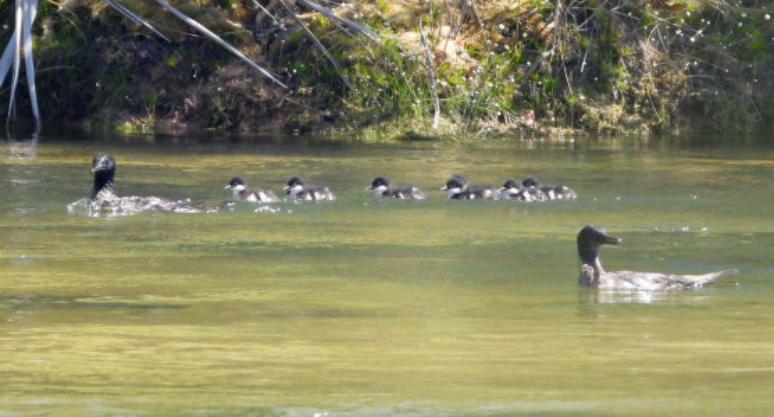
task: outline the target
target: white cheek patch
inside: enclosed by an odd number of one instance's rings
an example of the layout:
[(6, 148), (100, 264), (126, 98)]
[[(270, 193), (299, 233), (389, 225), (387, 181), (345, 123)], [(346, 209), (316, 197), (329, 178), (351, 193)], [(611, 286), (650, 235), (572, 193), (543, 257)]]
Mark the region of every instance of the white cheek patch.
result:
[(520, 190), (519, 190), (515, 188), (510, 188), (503, 191), (503, 198), (518, 198)]
[(303, 187), (300, 185), (296, 185), (292, 187), (288, 187), (287, 190), (290, 194), (290, 195), (295, 196), (303, 190)]

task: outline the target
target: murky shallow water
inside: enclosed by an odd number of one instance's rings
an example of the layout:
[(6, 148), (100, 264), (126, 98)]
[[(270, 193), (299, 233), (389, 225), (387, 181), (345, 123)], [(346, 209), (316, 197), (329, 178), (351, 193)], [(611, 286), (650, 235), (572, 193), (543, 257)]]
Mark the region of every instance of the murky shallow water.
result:
[[(379, 145), (252, 139), (241, 142), (142, 138), (69, 138), (69, 143), (46, 135), (34, 149), (0, 141), (6, 154), (0, 164), (0, 416), (50, 414), (60, 416), (291, 416), (477, 415), (756, 416), (770, 413), (774, 380), (774, 224), (770, 210), (774, 199), (774, 148), (761, 141), (696, 145), (667, 141), (606, 140), (571, 143), (497, 142), (467, 146), (437, 144)], [(111, 152), (118, 161), (117, 192), (124, 195), (158, 195), (221, 208), (230, 197), (223, 187), (232, 174), (241, 173), (252, 183), (279, 191), (288, 176), (299, 173), (336, 191), (339, 200), (326, 204), (282, 204), (267, 212), (242, 204), (210, 214), (147, 213), (133, 216), (92, 218), (65, 210), (65, 205), (89, 194), (91, 157), (98, 152)], [(598, 294), (577, 288), (576, 232), (586, 223), (601, 224), (625, 243), (602, 251), (606, 268), (695, 273), (738, 267), (740, 286), (712, 286), (690, 292)], [(464, 172), (476, 182), (498, 184), (507, 177), (534, 173), (542, 179), (565, 181), (581, 195), (578, 201), (529, 204), (514, 202), (452, 202), (439, 189), (450, 173)], [(421, 202), (378, 201), (363, 190), (374, 176), (383, 174), (422, 187), (430, 198)]]

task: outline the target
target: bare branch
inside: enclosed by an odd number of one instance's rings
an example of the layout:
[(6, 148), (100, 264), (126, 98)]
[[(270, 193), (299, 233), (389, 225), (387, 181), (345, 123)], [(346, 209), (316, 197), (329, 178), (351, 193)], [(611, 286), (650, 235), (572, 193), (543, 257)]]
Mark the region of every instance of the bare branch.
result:
[(286, 89), (288, 87), (278, 80), (275, 76), (254, 62), (240, 51), (233, 47), (211, 31), (196, 21), (181, 12), (162, 0), (154, 0), (159, 4), (187, 24), (206, 36), (256, 69), (272, 81)]
[(440, 105), (436, 87), (436, 83), (433, 68), (433, 64), (432, 55), (423, 32), (422, 24), (420, 19), (419, 26), (419, 30), (421, 42), (424, 47), (431, 86), (432, 93), (433, 93), (435, 109), (433, 121), (433, 129), (437, 129), (439, 124), (440, 116)]

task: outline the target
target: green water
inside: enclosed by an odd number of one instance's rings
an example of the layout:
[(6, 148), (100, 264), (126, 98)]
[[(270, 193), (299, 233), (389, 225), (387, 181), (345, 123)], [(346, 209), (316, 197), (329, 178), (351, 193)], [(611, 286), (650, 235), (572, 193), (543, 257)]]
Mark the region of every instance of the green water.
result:
[[(465, 146), (440, 144), (380, 145), (258, 138), (223, 140), (159, 138), (59, 138), (43, 135), (35, 149), (0, 141), (0, 286), (0, 416), (508, 416), (764, 416), (774, 409), (774, 227), (774, 148), (767, 141), (583, 140), (554, 143), (507, 141)], [(285, 179), (296, 173), (331, 187), (339, 198), (327, 204), (279, 204), (273, 213), (244, 202), (209, 214), (144, 213), (128, 217), (88, 217), (82, 212), (67, 213), (66, 205), (89, 194), (91, 157), (98, 152), (109, 152), (118, 159), (117, 193), (191, 199), (193, 203), (222, 208), (231, 195), (222, 188), (233, 174), (243, 173), (251, 183), (280, 191)], [(710, 286), (696, 291), (639, 294), (590, 292), (578, 289), (574, 235), (587, 223), (602, 225), (625, 243), (601, 253), (606, 268), (695, 273), (737, 267), (739, 285)], [(439, 189), (450, 174), (462, 172), (478, 183), (500, 184), (506, 177), (534, 174), (545, 180), (565, 181), (581, 196), (576, 202), (449, 202)], [(429, 200), (416, 202), (380, 201), (363, 191), (373, 177), (383, 175), (422, 187)]]

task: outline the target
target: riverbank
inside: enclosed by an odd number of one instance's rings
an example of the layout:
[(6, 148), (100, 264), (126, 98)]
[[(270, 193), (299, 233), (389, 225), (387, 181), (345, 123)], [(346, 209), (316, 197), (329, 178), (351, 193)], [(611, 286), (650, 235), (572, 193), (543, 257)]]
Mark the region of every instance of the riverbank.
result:
[[(295, 132), (336, 132), (359, 135), (363, 140), (410, 138), (463, 140), (491, 135), (558, 135), (583, 132), (614, 134), (751, 131), (771, 128), (774, 79), (774, 31), (768, 6), (762, 2), (687, 1), (681, 3), (659, 0), (619, 3), (590, 0), (579, 3), (528, 1), (452, 2), (448, 1), (360, 1), (338, 5), (336, 14), (373, 30), (373, 41), (355, 32), (350, 36), (322, 14), (300, 3), (287, 7), (277, 1), (260, 1), (261, 8), (252, 3), (229, 0), (196, 4), (184, 0), (172, 4), (212, 30), (277, 75), (287, 88), (274, 84), (218, 46), (197, 36), (154, 4), (135, 0), (124, 4), (161, 28), (172, 42), (164, 42), (100, 3), (75, 0), (41, 6), (35, 35), (36, 81), (43, 118), (91, 126), (110, 126), (126, 131), (183, 132), (201, 129), (247, 131), (273, 126)], [(16, 107), (17, 118), (30, 118), (28, 99), (21, 94)], [(2, 16), (10, 23), (11, 6), (5, 3)]]

